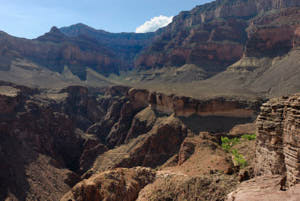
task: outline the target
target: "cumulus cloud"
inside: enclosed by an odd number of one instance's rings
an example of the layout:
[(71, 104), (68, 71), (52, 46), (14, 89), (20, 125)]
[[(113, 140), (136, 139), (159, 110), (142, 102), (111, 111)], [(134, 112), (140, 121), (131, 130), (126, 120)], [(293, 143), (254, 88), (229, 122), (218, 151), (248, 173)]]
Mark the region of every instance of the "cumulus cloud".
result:
[(167, 26), (168, 24), (172, 22), (173, 16), (169, 17), (161, 15), (156, 17), (155, 17), (148, 21), (147, 21), (142, 25), (136, 28), (136, 33), (140, 33), (153, 32), (159, 29), (160, 28)]

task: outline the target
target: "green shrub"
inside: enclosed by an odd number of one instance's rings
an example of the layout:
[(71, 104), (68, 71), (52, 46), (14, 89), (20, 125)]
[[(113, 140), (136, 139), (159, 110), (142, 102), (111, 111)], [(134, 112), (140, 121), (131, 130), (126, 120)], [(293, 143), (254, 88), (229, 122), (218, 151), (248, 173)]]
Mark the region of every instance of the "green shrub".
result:
[(221, 141), (222, 143), (221, 145), (223, 149), (227, 152), (229, 152), (232, 147), (238, 143), (239, 143), (239, 138), (234, 138), (230, 139), (227, 137), (221, 137)]
[[(235, 164), (241, 168), (245, 168), (248, 165), (246, 160), (243, 155), (238, 153), (237, 149), (232, 149), (232, 147), (240, 142), (240, 139), (238, 138), (234, 138), (230, 139), (227, 137), (221, 137), (221, 143), (222, 141), (221, 147), (222, 145), (223, 150), (232, 154)], [(243, 135), (242, 138), (244, 139), (251, 140), (256, 139), (256, 135)]]
[(250, 140), (255, 140), (256, 138), (256, 134), (246, 134), (242, 136), (243, 139)]
[(236, 164), (237, 165), (241, 168), (244, 168), (248, 165), (246, 160), (242, 154), (239, 154), (237, 150), (235, 149), (234, 148), (231, 152), (233, 156), (234, 160), (234, 161)]

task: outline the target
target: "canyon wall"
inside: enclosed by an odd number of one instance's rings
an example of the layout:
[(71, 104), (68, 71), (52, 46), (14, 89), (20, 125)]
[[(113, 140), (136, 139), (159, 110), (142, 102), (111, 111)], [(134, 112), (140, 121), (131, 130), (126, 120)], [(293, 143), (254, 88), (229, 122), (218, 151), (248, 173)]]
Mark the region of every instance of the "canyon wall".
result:
[[(247, 0), (224, 1), (219, 0), (196, 7), (190, 11), (185, 11), (174, 17), (173, 22), (165, 28), (160, 30), (152, 43), (139, 56), (135, 63), (138, 68), (155, 68), (167, 66), (181, 66), (185, 64), (194, 64), (209, 72), (221, 72), (228, 66), (239, 60), (244, 54), (244, 48), (249, 43), (253, 43), (257, 45), (253, 48), (253, 55), (257, 50), (260, 54), (267, 50), (266, 56), (275, 56), (278, 50), (281, 54), (285, 54), (293, 47), (291, 41), (293, 41), (295, 28), (293, 25), (285, 26), (292, 21), (297, 22), (299, 18), (295, 17), (287, 17), (286, 15), (291, 13), (291, 10), (284, 11), (286, 14), (278, 14), (283, 9), (300, 6), (299, 1), (295, 0), (286, 1), (280, 0), (257, 0), (253, 1)], [(272, 10), (271, 15), (278, 16), (277, 25), (284, 24), (284, 28), (279, 26), (275, 27), (270, 26), (260, 27), (255, 35), (249, 35), (248, 30), (255, 22), (265, 17)], [(292, 13), (297, 13), (299, 9), (295, 8)], [(280, 48), (274, 49), (275, 45)], [(265, 45), (260, 45), (263, 41)], [(267, 45), (266, 41), (269, 41)]]
[(299, 94), (289, 97), (285, 97), (278, 99), (274, 99), (265, 104), (261, 108), (261, 112), (257, 120), (257, 135), (258, 133), (256, 155), (257, 165), (255, 169), (257, 175), (274, 174), (286, 175), (287, 179), (287, 186), (291, 186), (299, 182), (299, 173), (300, 169), (299, 162), (300, 157), (299, 152), (300, 119), (299, 118), (300, 95)]
[(128, 93), (129, 99), (135, 100), (136, 103), (145, 104), (150, 104), (151, 108), (159, 112), (169, 114), (173, 113), (177, 116), (182, 117), (188, 117), (193, 115), (206, 116), (243, 117), (255, 117), (259, 110), (259, 106), (263, 100), (258, 99), (255, 101), (238, 100), (230, 99), (223, 98), (223, 97), (204, 100), (200, 100), (188, 97), (172, 95), (168, 95), (161, 93), (151, 92), (144, 90), (135, 89), (131, 89)]
[(296, 94), (288, 97), (275, 98), (264, 104), (261, 108), (261, 112), (256, 121), (257, 129), (256, 152), (254, 172), (256, 176), (255, 178), (241, 183), (238, 188), (227, 196), (227, 201), (240, 201), (247, 200), (256, 201), (279, 200), (298, 200), (300, 195), (300, 182), (299, 178), (300, 168), (300, 151), (299, 147), (300, 141), (300, 94)]

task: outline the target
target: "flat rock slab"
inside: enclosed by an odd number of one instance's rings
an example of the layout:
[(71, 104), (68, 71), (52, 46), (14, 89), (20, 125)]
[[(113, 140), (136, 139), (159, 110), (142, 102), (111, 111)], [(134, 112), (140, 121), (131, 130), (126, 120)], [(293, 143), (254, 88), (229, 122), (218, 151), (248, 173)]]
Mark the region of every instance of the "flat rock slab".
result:
[(237, 190), (229, 194), (226, 201), (299, 201), (300, 197), (300, 184), (296, 185), (288, 190), (286, 191), (280, 191), (282, 176), (278, 175), (274, 175), (272, 176), (265, 176), (257, 177), (254, 179), (241, 183)]

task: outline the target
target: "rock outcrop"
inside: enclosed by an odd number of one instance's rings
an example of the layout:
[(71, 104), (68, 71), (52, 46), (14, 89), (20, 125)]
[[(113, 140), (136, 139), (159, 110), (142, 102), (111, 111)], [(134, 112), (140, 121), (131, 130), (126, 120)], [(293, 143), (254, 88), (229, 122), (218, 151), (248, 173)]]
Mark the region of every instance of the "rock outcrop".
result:
[(144, 133), (138, 137), (129, 141), (129, 143), (108, 151), (101, 155), (96, 159), (93, 167), (90, 171), (96, 172), (119, 167), (123, 167), (130, 168), (136, 166), (152, 167), (153, 168), (163, 164), (176, 153), (178, 152), (181, 144), (184, 139), (188, 134), (188, 130), (184, 124), (177, 118), (171, 116), (169, 117), (161, 118), (157, 120), (153, 127), (148, 133)]
[(283, 200), (290, 201), (296, 201), (299, 199), (300, 193), (300, 186), (299, 184), (291, 188), (290, 190), (286, 191), (282, 191), (281, 188), (281, 183), (282, 177), (277, 175), (269, 176), (271, 175), (267, 176), (258, 177), (254, 179), (244, 182), (239, 186), (237, 190), (229, 194), (228, 197), (227, 201), (243, 201), (247, 200), (256, 201), (272, 201), (270, 200), (279, 201)]
[(300, 130), (299, 123), (299, 112), (300, 100), (299, 95), (296, 95), (279, 99), (275, 99), (263, 105), (261, 112), (257, 120), (257, 130), (258, 136), (256, 157), (257, 155), (257, 161), (256, 174), (260, 175), (267, 174), (275, 174), (286, 175), (287, 186), (291, 186), (299, 182), (298, 173), (299, 169), (298, 165), (299, 161), (298, 148)]
[(72, 190), (62, 197), (61, 201), (101, 201), (105, 200), (110, 201), (116, 200), (129, 201), (135, 201), (138, 196), (140, 190), (144, 188), (148, 184), (153, 182), (155, 178), (156, 173), (152, 170), (147, 168), (139, 167), (135, 167), (137, 168), (127, 169), (121, 168), (119, 169), (108, 171), (95, 175), (88, 179), (81, 182), (74, 186)]
[(252, 180), (242, 183), (237, 190), (229, 195), (228, 200), (232, 201), (235, 200), (282, 200), (295, 200), (299, 199), (299, 148), (300, 138), (299, 140), (300, 128), (299, 114), (300, 108), (300, 93), (289, 97), (284, 97), (270, 100), (261, 107), (261, 112), (257, 119), (257, 136), (255, 167), (254, 171), (257, 176)]
[(188, 200), (192, 201), (203, 200), (207, 201), (216, 200), (223, 200), (227, 193), (236, 186), (236, 181), (231, 177), (227, 175), (216, 174), (208, 175), (188, 176), (181, 173), (174, 173), (170, 172), (158, 171), (157, 174), (157, 179), (153, 183), (146, 186), (139, 194), (137, 201), (147, 201), (168, 200), (181, 201)]

